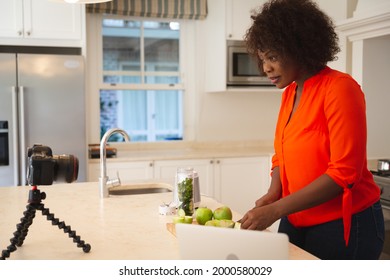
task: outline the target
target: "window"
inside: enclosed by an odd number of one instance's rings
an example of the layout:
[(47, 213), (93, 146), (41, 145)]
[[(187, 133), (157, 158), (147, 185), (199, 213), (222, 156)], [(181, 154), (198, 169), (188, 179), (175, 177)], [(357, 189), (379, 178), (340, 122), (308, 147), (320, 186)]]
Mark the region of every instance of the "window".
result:
[(102, 17), (102, 47), (103, 85), (100, 89), (100, 131), (101, 137), (109, 129), (115, 127), (123, 128), (130, 136), (132, 141), (145, 141), (150, 142), (183, 138), (183, 87), (180, 76), (180, 23), (172, 22), (145, 20), (132, 20), (116, 18)]

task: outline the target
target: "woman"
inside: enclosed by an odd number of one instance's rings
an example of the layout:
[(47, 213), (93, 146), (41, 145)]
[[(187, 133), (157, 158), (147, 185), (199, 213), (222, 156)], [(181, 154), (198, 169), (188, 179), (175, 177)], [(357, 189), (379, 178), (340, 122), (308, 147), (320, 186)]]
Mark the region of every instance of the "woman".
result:
[(279, 89), (284, 88), (274, 141), (275, 154), (272, 159), (272, 180), (268, 192), (256, 201), (255, 207), (247, 212), (241, 220), (241, 227), (247, 229), (264, 230), (280, 218), (279, 231), (288, 235), (291, 242), (322, 259), (378, 259), (383, 247), (384, 233), (384, 225), (382, 209), (379, 201), (380, 192), (367, 168), (366, 149), (366, 120), (364, 95), (359, 85), (348, 75), (329, 68), (327, 62), (334, 60), (339, 49), (337, 36), (331, 19), (320, 10), (314, 2), (307, 0), (271, 0), (264, 4), (260, 12), (253, 16), (253, 25), (248, 29), (245, 39), (249, 53), (253, 54), (266, 74)]

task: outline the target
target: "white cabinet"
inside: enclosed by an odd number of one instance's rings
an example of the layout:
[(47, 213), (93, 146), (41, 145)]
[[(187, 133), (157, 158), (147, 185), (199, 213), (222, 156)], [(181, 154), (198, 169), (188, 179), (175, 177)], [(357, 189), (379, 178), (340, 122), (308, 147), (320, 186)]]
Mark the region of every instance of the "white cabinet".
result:
[(215, 197), (216, 200), (231, 207), (239, 213), (244, 214), (254, 206), (256, 200), (261, 196), (267, 192), (270, 182), (270, 157), (266, 156), (261, 157), (224, 158), (222, 158), (217, 160), (214, 167)]
[(23, 0), (14, 0), (12, 1), (0, 1), (0, 37), (6, 37), (13, 38), (23, 36)]
[(233, 40), (242, 40), (244, 36), (246, 31), (251, 25), (252, 21), (250, 17), (252, 9), (256, 9), (262, 5), (266, 1), (256, 0), (244, 0), (246, 1), (238, 0), (226, 0), (226, 38)]
[[(107, 176), (111, 179), (119, 177), (122, 183), (133, 181), (151, 180), (154, 178), (154, 174), (153, 161), (145, 161), (113, 162), (107, 162), (106, 166), (107, 168)], [(88, 181), (98, 181), (100, 174), (100, 163), (89, 163), (88, 172)]]
[(204, 71), (203, 75), (205, 80), (204, 87), (205, 92), (211, 92), (226, 91), (226, 50), (225, 19), (226, 19), (225, 10), (226, 5), (224, 0), (214, 0), (208, 2), (209, 15), (206, 19), (197, 23), (199, 30), (200, 42), (197, 54), (199, 57), (199, 61), (203, 63), (202, 68)]
[(83, 5), (69, 4), (67, 3), (53, 2), (46, 0), (14, 0), (10, 1), (0, 1), (0, 44), (17, 45), (49, 45), (58, 46), (63, 45), (68, 46), (81, 46), (83, 34), (83, 21), (85, 18)]

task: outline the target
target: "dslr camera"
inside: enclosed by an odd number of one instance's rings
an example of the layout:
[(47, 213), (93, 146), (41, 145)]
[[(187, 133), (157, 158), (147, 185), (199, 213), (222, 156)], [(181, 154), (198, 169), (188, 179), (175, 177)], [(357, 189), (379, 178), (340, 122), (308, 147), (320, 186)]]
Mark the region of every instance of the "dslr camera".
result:
[(70, 155), (53, 155), (52, 151), (50, 147), (38, 144), (34, 144), (32, 148), (28, 148), (28, 160), (27, 179), (27, 183), (32, 186), (43, 185), (52, 185), (53, 181), (70, 183), (77, 180), (79, 164), (77, 157)]

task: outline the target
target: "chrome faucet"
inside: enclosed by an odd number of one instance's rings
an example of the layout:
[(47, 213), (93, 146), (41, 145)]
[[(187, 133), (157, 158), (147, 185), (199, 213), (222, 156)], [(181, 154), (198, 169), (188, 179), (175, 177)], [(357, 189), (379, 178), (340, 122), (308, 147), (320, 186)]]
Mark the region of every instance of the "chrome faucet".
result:
[(103, 136), (100, 143), (100, 176), (99, 180), (100, 196), (101, 198), (108, 197), (109, 195), (108, 185), (120, 185), (120, 181), (119, 176), (116, 178), (110, 180), (107, 175), (106, 162), (106, 146), (109, 139), (113, 134), (118, 133), (122, 135), (126, 141), (126, 142), (130, 142), (130, 138), (128, 134), (123, 130), (119, 128), (113, 128), (109, 130), (103, 135)]

